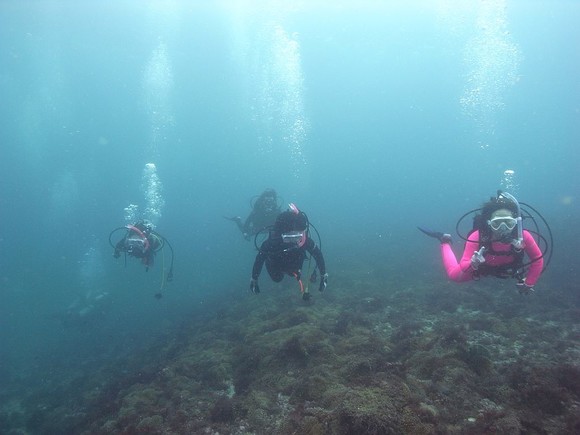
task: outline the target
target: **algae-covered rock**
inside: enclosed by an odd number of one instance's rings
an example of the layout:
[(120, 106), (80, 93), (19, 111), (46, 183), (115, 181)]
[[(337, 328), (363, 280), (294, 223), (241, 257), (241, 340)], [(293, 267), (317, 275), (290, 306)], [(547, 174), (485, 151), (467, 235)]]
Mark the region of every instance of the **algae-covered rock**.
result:
[(162, 416), (158, 415), (154, 415), (141, 419), (136, 428), (138, 433), (145, 434), (161, 434), (163, 430), (163, 423), (164, 421)]

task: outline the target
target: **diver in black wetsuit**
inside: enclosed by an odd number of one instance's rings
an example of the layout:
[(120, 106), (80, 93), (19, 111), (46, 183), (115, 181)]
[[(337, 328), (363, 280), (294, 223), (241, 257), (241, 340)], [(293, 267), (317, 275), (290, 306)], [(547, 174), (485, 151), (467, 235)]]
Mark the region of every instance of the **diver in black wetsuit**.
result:
[[(308, 235), (309, 223), (306, 215), (297, 208), (294, 204), (290, 204), (290, 210), (279, 214), (272, 229), (269, 234), (268, 239), (263, 242), (256, 257), (253, 267), (250, 288), (253, 293), (259, 293), (258, 279), (264, 263), (272, 280), (279, 283), (286, 274), (294, 277), (299, 283), (302, 296), (305, 301), (311, 298), (307, 288), (305, 289), (301, 279), (301, 271), (304, 261), (307, 257), (307, 251), (314, 258), (321, 275), (319, 291), (326, 289), (328, 275), (326, 271), (324, 258), (320, 249)], [(316, 267), (309, 278), (311, 282), (316, 282)]]
[(255, 201), (252, 205), (252, 210), (244, 222), (240, 216), (230, 217), (224, 217), (227, 219), (235, 222), (246, 240), (250, 240), (252, 236), (256, 235), (260, 231), (274, 224), (276, 218), (280, 212), (280, 208), (277, 195), (275, 189), (266, 189), (259, 197), (254, 197)]

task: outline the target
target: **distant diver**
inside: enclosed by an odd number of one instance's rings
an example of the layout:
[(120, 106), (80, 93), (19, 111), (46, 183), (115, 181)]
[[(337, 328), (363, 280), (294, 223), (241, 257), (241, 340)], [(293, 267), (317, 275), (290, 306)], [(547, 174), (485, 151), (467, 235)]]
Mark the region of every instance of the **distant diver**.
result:
[(109, 293), (104, 291), (96, 293), (90, 291), (85, 294), (80, 295), (61, 313), (56, 316), (61, 322), (64, 327), (69, 328), (74, 328), (78, 330), (85, 330), (94, 327), (95, 324), (102, 322), (109, 310), (111, 303)]
[[(153, 265), (155, 256), (158, 252), (162, 252), (165, 246), (169, 247), (171, 254), (169, 270), (166, 276), (162, 278), (162, 289), (165, 283), (173, 280), (173, 272), (174, 254), (172, 246), (167, 239), (155, 231), (152, 224), (146, 221), (139, 221), (139, 222), (114, 229), (109, 236), (109, 243), (114, 249), (113, 257), (118, 259), (123, 252), (125, 255), (125, 262), (128, 255), (140, 259), (147, 272)], [(113, 243), (113, 236), (120, 231), (125, 231), (124, 235), (117, 243)], [(160, 292), (155, 295), (157, 299), (161, 298), (162, 294)]]
[[(542, 273), (548, 265), (551, 258), (553, 244), (551, 231), (545, 219), (532, 207), (527, 204), (520, 203), (509, 193), (498, 191), (497, 196), (492, 198), (481, 207), (466, 213), (458, 221), (456, 227), (457, 233), (466, 242), (461, 260), (458, 262), (451, 247), (452, 239), (451, 235), (418, 227), (423, 233), (440, 241), (443, 264), (449, 279), (458, 282), (476, 280), (483, 276), (493, 276), (499, 278), (515, 278), (519, 294), (530, 294)], [(470, 214), (475, 214), (473, 220), (473, 229), (464, 237), (459, 232), (460, 223)], [(540, 234), (538, 223), (540, 218), (549, 234), (549, 240)], [(529, 219), (534, 225), (536, 230), (524, 229), (524, 219)], [(528, 209), (533, 210), (534, 215)]]
[(253, 197), (250, 203), (252, 209), (245, 221), (239, 216), (225, 218), (236, 223), (246, 240), (249, 240), (259, 232), (265, 228), (274, 224), (276, 218), (281, 210), (276, 190), (268, 188), (261, 195)]

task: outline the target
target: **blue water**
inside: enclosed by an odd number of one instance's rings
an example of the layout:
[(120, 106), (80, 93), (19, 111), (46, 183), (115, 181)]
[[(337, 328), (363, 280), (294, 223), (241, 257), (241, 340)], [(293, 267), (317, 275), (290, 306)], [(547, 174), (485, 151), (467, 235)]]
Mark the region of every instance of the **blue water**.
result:
[[(266, 2), (142, 2), (4, 1), (0, 3), (0, 353), (0, 383), (15, 387), (58, 379), (63, 368), (78, 370), (136, 350), (210, 308), (245, 299), (255, 250), (223, 215), (248, 215), (251, 198), (270, 186), (305, 211), (321, 233), (332, 292), (332, 273), (366, 261), (395, 267), (412, 280), (416, 270), (427, 270), (433, 279), (444, 280), (436, 248), (415, 230), (418, 224), (452, 232), (458, 218), (504, 188), (541, 211), (552, 227), (555, 242), (553, 262), (537, 286), (538, 296), (556, 286), (576, 292), (580, 276), (575, 255), (579, 234), (580, 61), (578, 55), (580, 3), (573, 1), (416, 2), (403, 7), (396, 2)], [(143, 175), (146, 163), (154, 163), (162, 187), (156, 193), (156, 228), (175, 249), (175, 278), (159, 301), (152, 296), (160, 290), (162, 258), (147, 274), (135, 260), (112, 259), (108, 238), (111, 230), (125, 224), (125, 208), (134, 203), (144, 214), (150, 192)], [(66, 321), (66, 311), (100, 295), (105, 298), (96, 315), (72, 324)]]

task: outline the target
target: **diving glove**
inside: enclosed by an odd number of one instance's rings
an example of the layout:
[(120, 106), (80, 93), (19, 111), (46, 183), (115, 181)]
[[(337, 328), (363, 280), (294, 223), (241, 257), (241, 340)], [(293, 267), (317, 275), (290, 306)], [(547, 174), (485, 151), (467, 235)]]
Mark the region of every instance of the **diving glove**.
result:
[(256, 294), (260, 293), (260, 289), (257, 280), (252, 278), (250, 282), (250, 289), (252, 292), (252, 293)]
[(474, 253), (471, 258), (471, 266), (473, 270), (478, 270), (480, 264), (485, 263), (484, 252), (485, 254), (486, 248), (484, 247), (480, 247), (482, 248), (478, 251), (474, 252)]
[(530, 295), (528, 294), (534, 293), (534, 287), (526, 284), (525, 281), (518, 281), (516, 284), (519, 293), (521, 294)]
[(321, 277), (319, 288), (320, 293), (321, 292), (325, 290), (327, 286), (328, 274), (329, 273), (324, 273)]

